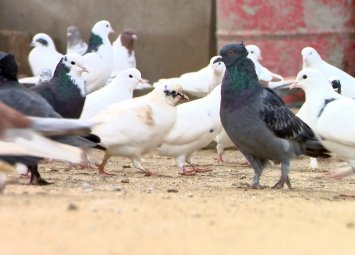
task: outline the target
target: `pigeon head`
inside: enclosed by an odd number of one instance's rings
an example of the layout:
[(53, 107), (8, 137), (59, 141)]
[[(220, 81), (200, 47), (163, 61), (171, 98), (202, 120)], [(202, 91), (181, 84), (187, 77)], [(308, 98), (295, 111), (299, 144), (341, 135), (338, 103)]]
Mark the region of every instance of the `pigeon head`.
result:
[(261, 52), (259, 47), (255, 45), (247, 45), (246, 48), (249, 54), (248, 53), (248, 57), (254, 60), (258, 60), (258, 61), (262, 60)]
[(323, 90), (318, 88), (323, 88), (328, 86), (330, 90), (333, 90), (330, 84), (327, 80), (325, 76), (319, 71), (315, 69), (311, 68), (305, 68), (298, 73), (295, 83), (294, 83), (289, 87), (291, 88), (295, 88), (297, 87), (303, 89), (304, 91), (311, 90), (315, 90), (319, 91)]
[(92, 33), (93, 33), (102, 37), (109, 37), (107, 36), (111, 33), (114, 33), (114, 31), (111, 26), (110, 22), (105, 20), (101, 20), (94, 25), (92, 29)]
[(240, 44), (228, 44), (222, 47), (221, 51), (220, 49), (220, 54), (221, 58), (215, 60), (214, 62), (223, 61), (227, 68), (228, 67), (234, 65), (237, 59), (241, 58), (245, 58), (248, 56), (248, 52), (244, 44), (242, 43)]
[(81, 38), (80, 32), (78, 28), (75, 26), (71, 26), (67, 27), (67, 39), (69, 44), (73, 45), (79, 42)]
[(77, 74), (79, 76), (84, 72), (89, 72), (86, 68), (84, 64), (84, 59), (80, 54), (76, 53), (69, 53), (62, 58), (61, 63), (69, 70), (73, 73)]
[(332, 86), (334, 90), (335, 91), (339, 94), (341, 94), (341, 83), (339, 79), (338, 78), (338, 77), (333, 76), (328, 79), (328, 80)]
[(180, 83), (176, 81), (173, 81), (169, 82), (160, 84), (151, 92), (151, 96), (155, 97), (156, 100), (161, 100), (170, 105), (175, 105), (183, 98), (189, 100), (189, 99), (183, 90), (183, 89)]
[(139, 82), (142, 82), (142, 78), (141, 73), (138, 69), (134, 68), (129, 68), (123, 71), (118, 75), (119, 79), (124, 79), (126, 83), (136, 85), (134, 86), (138, 85)]
[(17, 81), (17, 77), (18, 69), (16, 61), (14, 55), (3, 52), (0, 51), (0, 79), (3, 80), (12, 80)]
[(210, 65), (213, 71), (216, 75), (224, 75), (225, 69), (226, 69), (225, 64), (221, 61), (219, 61), (215, 62), (216, 59), (221, 59), (221, 57), (219, 56), (215, 56), (210, 59)]
[(55, 46), (53, 41), (51, 37), (48, 35), (44, 33), (37, 33), (32, 39), (32, 41), (30, 45), (33, 47), (40, 48), (50, 48), (55, 49)]
[(310, 47), (304, 47), (301, 53), (303, 58), (303, 65), (306, 69), (306, 67), (310, 67), (321, 60), (321, 58), (317, 51), (314, 48)]
[(122, 33), (119, 35), (122, 46), (124, 46), (129, 52), (130, 55), (134, 49), (134, 42), (137, 38), (137, 36), (134, 31), (134, 30), (127, 28), (125, 29), (124, 29)]

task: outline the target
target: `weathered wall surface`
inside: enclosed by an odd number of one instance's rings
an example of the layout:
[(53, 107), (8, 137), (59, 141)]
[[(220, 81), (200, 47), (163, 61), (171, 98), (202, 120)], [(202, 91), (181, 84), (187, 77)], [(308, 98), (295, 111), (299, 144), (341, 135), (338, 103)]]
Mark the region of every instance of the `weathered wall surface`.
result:
[(126, 27), (130, 27), (136, 30), (138, 37), (136, 44), (136, 54), (138, 66), (144, 76), (153, 81), (159, 78), (172, 76), (198, 69), (207, 64), (211, 55), (216, 53), (211, 51), (215, 43), (211, 38), (215, 34), (211, 34), (212, 0), (115, 0), (0, 0), (0, 29), (24, 31), (32, 35), (38, 32), (47, 33), (53, 37), (60, 52), (64, 52), (66, 43), (66, 27), (70, 25), (78, 26), (84, 39), (88, 39), (90, 31), (95, 22), (101, 19), (108, 19), (117, 33), (110, 37), (111, 41), (115, 40), (121, 30)]
[(247, 44), (256, 44), (261, 48), (263, 59), (262, 63), (274, 71), (286, 76), (292, 76), (297, 74), (302, 65), (301, 52), (302, 48), (307, 46), (314, 47), (324, 59), (332, 64), (344, 69), (351, 74), (355, 76), (355, 0), (281, 0), (277, 1), (263, 0), (219, 0), (217, 8), (217, 24), (218, 49), (227, 42), (243, 41)]

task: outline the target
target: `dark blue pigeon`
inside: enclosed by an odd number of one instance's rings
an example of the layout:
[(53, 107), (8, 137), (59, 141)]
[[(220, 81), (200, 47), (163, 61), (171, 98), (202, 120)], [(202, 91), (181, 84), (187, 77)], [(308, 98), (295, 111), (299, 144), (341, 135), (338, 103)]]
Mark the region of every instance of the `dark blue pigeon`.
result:
[(279, 96), (271, 90), (260, 85), (252, 60), (247, 58), (248, 52), (243, 44), (227, 44), (220, 51), (221, 58), (215, 61), (223, 61), (226, 66), (226, 71), (222, 82), (220, 115), (222, 124), (228, 135), (234, 143), (240, 150), (250, 163), (254, 171), (254, 175), (251, 186), (254, 188), (260, 188), (259, 180), (263, 170), (267, 166), (270, 160), (276, 163), (281, 163), (281, 175), (280, 179), (272, 188), (283, 188), (285, 182), (290, 189), (291, 183), (289, 177), (289, 164), (290, 160), (297, 157), (302, 154), (309, 155), (313, 157), (327, 157), (326, 151), (315, 138), (311, 129), (300, 119), (287, 108)]

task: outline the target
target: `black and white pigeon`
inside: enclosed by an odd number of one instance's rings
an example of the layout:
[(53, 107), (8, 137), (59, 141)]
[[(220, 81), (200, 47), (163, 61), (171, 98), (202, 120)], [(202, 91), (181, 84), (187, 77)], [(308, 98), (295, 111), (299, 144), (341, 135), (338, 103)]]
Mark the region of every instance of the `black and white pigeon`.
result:
[(336, 177), (343, 177), (348, 175), (355, 174), (355, 134), (354, 136), (355, 122), (354, 114), (355, 108), (355, 100), (337, 93), (327, 80), (325, 75), (316, 69), (310, 68), (306, 68), (298, 73), (295, 83), (290, 87), (301, 87), (305, 92), (306, 99), (305, 102), (305, 113), (310, 126), (323, 145), (331, 152), (333, 152), (343, 159), (348, 162), (351, 167), (351, 171), (340, 172), (335, 174)]
[(75, 52), (64, 56), (57, 65), (54, 75), (50, 80), (30, 88), (33, 91), (39, 94), (49, 102), (55, 111), (65, 118), (79, 118), (81, 114), (84, 105), (87, 92), (86, 91), (86, 85), (82, 75), (83, 72), (88, 72), (85, 66), (83, 57)]
[(81, 35), (78, 27), (74, 26), (68, 26), (67, 29), (67, 48), (66, 53), (77, 53), (81, 55), (82, 55), (87, 51), (88, 45), (86, 42), (81, 39)]
[(280, 97), (270, 89), (263, 87), (259, 82), (252, 60), (247, 58), (248, 52), (243, 43), (239, 44), (227, 44), (220, 50), (221, 60), (226, 64), (226, 72), (222, 82), (220, 115), (222, 124), (226, 132), (233, 142), (240, 150), (250, 163), (254, 171), (254, 175), (251, 186), (254, 188), (260, 187), (259, 180), (263, 170), (267, 166), (270, 160), (276, 163), (281, 163), (281, 175), (280, 179), (272, 188), (283, 188), (285, 182), (290, 189), (291, 185), (289, 175), (289, 168), (290, 160), (302, 154), (310, 155), (315, 157), (326, 156), (326, 151), (315, 137), (311, 129), (300, 119), (293, 114), (285, 105)]
[[(0, 101), (21, 113), (29, 116), (40, 117), (62, 118), (45, 99), (38, 94), (26, 88), (17, 81), (17, 65), (13, 55), (2, 52), (0, 52)], [(47, 182), (42, 179), (38, 171), (38, 163), (41, 158), (29, 157), (1, 157), (0, 158), (10, 163), (22, 163), (26, 164), (31, 172), (31, 177), (30, 184), (47, 184)], [(59, 142), (79, 147), (93, 147), (97, 144), (81, 137), (75, 136), (61, 136), (53, 138), (53, 139)]]
[(28, 56), (28, 61), (32, 71), (33, 76), (39, 76), (42, 70), (43, 69), (47, 69), (51, 70), (52, 75), (56, 67), (61, 58), (64, 55), (58, 52), (52, 39), (50, 36), (44, 33), (38, 33), (32, 38), (31, 46), (34, 47), (30, 52)]
[(83, 76), (88, 88), (87, 87), (88, 94), (104, 86), (106, 83), (112, 72), (113, 64), (113, 55), (112, 46), (110, 41), (108, 37), (110, 33), (114, 32), (109, 22), (105, 20), (101, 20), (94, 25), (92, 29), (89, 41), (87, 52), (83, 55), (86, 66), (89, 72), (84, 74)]

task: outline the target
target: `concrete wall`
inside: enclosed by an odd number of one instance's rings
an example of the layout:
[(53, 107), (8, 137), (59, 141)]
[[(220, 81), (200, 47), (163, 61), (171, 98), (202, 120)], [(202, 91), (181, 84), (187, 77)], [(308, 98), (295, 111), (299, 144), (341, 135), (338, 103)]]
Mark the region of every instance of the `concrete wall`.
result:
[(206, 65), (210, 57), (215, 53), (213, 0), (91, 0), (0, 0), (0, 29), (24, 31), (32, 35), (39, 32), (47, 33), (53, 37), (60, 52), (64, 52), (66, 43), (66, 26), (75, 25), (79, 27), (83, 38), (87, 40), (91, 29), (95, 22), (101, 19), (108, 19), (117, 33), (110, 37), (111, 41), (115, 40), (121, 30), (126, 27), (130, 27), (136, 30), (138, 37), (136, 45), (136, 54), (138, 66), (144, 76), (152, 81), (162, 77), (169, 77), (178, 75), (184, 72), (196, 70)]

